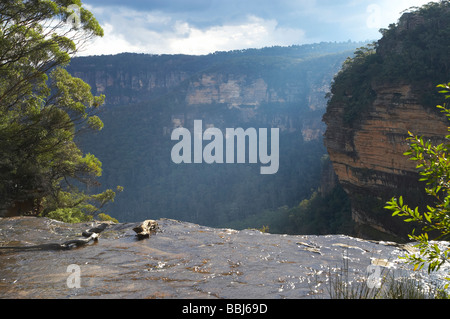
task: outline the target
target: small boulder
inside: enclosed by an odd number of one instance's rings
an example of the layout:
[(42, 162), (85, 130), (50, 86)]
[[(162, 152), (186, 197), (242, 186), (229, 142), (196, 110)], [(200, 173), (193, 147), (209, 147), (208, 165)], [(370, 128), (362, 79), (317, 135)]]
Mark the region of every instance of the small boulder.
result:
[(151, 233), (152, 232), (156, 231), (159, 227), (159, 226), (156, 221), (152, 220), (147, 220), (132, 229), (137, 233), (137, 236), (140, 241), (141, 240), (149, 237)]

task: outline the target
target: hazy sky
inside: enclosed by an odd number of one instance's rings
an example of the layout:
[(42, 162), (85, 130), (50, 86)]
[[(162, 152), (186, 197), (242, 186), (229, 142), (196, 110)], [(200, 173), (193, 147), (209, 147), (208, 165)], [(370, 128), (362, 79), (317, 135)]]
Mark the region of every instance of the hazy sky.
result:
[(324, 41), (354, 41), (375, 40), (380, 38), (379, 29), (397, 21), (402, 11), (414, 6), (421, 6), (430, 0), (131, 0), (127, 1), (111, 0), (83, 0), (84, 5), (93, 13), (104, 29), (106, 35), (91, 44), (80, 55), (114, 54), (124, 52), (132, 52), (162, 54), (207, 54), (211, 52), (279, 45), (283, 46), (312, 43)]

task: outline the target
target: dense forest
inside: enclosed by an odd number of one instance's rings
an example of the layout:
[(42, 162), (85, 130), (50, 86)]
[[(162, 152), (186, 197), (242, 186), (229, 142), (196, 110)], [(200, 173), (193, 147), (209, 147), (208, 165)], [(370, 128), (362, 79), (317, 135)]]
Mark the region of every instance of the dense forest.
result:
[[(120, 185), (124, 187), (107, 213), (123, 222), (146, 219), (171, 218), (215, 227), (254, 228), (268, 227), (270, 232), (289, 233), (315, 232), (319, 217), (307, 216), (310, 205), (321, 206), (325, 216), (346, 206), (344, 192), (325, 197), (318, 193), (320, 187), (323, 159), (326, 154), (322, 139), (324, 126), (321, 121), (326, 105), (325, 97), (332, 79), (344, 62), (362, 43), (343, 43), (324, 43), (311, 45), (219, 52), (205, 56), (122, 54), (118, 55), (78, 58), (72, 61), (68, 70), (90, 83), (95, 94), (105, 93), (111, 104), (99, 114), (105, 125), (101, 132), (79, 137), (85, 151), (95, 153), (104, 165), (104, 174), (99, 180), (103, 189)], [(181, 119), (185, 127), (192, 128), (195, 118), (219, 128), (280, 128), (280, 161), (278, 174), (264, 176), (259, 173), (260, 165), (243, 164), (227, 165), (173, 164), (170, 158), (171, 150), (175, 143), (170, 136), (174, 118)], [(276, 95), (276, 100), (268, 98), (258, 102), (244, 97), (233, 108), (227, 100), (210, 103), (187, 103), (187, 95), (197, 90), (204, 75), (215, 79), (213, 86), (230, 83), (231, 79), (242, 79), (241, 88), (253, 88), (254, 84), (263, 81), (266, 86), (266, 95)], [(144, 82), (150, 73), (157, 74), (151, 89), (126, 83)], [(99, 77), (108, 78), (111, 84), (98, 92)], [(182, 71), (186, 79), (173, 83), (167, 80), (167, 73), (174, 79)], [(343, 225), (351, 219), (348, 206), (344, 213)], [(129, 103), (116, 99), (116, 95), (133, 97)], [(327, 226), (323, 233), (343, 230)], [(342, 198), (337, 206), (334, 197)]]
[(355, 53), (355, 57), (346, 60), (341, 71), (334, 80), (332, 87), (331, 103), (343, 102), (346, 106), (345, 117), (347, 124), (351, 126), (358, 123), (358, 119), (365, 113), (376, 98), (374, 88), (382, 84), (390, 83), (394, 85), (400, 83), (409, 83), (420, 97), (420, 103), (431, 110), (435, 110), (435, 106), (442, 102), (442, 98), (437, 94), (436, 85), (447, 82), (450, 69), (449, 59), (448, 36), (450, 32), (450, 12), (447, 2), (439, 4), (431, 3), (420, 8), (416, 11), (407, 13), (402, 16), (398, 23), (391, 24), (388, 28), (380, 30), (383, 36), (380, 40), (369, 45), (358, 49)]

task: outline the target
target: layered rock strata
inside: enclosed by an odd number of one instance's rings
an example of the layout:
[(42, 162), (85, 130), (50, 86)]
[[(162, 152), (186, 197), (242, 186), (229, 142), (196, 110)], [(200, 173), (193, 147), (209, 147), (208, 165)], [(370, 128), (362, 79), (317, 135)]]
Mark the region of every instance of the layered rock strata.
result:
[(352, 202), (353, 218), (360, 227), (360, 233), (361, 237), (382, 236), (403, 237), (409, 229), (404, 224), (402, 220), (392, 218), (389, 211), (383, 209), (384, 203), (394, 196), (402, 195), (409, 199), (412, 204), (420, 204), (423, 198), (423, 186), (418, 183), (419, 176), (416, 167), (416, 162), (410, 160), (404, 154), (408, 149), (407, 137), (409, 132), (419, 135), (438, 143), (442, 141), (447, 132), (447, 119), (432, 109), (426, 109), (418, 103), (418, 99), (410, 85), (399, 85), (397, 86), (382, 86), (375, 88), (377, 97), (372, 106), (370, 112), (365, 113), (360, 122), (354, 127), (348, 127), (343, 120), (344, 105), (334, 105), (330, 107), (324, 117), (327, 128), (324, 140), (336, 173), (340, 182), (351, 198)]

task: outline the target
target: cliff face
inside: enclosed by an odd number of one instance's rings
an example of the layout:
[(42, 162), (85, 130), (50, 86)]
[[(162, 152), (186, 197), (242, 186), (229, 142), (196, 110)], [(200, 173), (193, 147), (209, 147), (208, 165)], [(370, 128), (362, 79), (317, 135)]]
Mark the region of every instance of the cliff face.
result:
[(257, 78), (246, 84), (246, 76), (233, 74), (225, 76), (222, 74), (212, 74), (203, 74), (200, 79), (191, 82), (187, 93), (186, 99), (187, 105), (216, 104), (226, 104), (230, 107), (240, 107), (244, 105), (251, 106), (256, 106), (263, 102), (269, 102), (268, 84), (261, 78)]
[[(105, 94), (109, 105), (121, 105), (151, 100), (179, 89), (189, 87), (186, 98), (187, 104), (224, 103), (234, 105), (255, 105), (261, 102), (298, 102), (295, 95), (303, 95), (304, 91), (296, 91), (299, 86), (304, 86), (306, 82), (315, 82), (318, 74), (327, 73), (333, 75), (351, 51), (364, 43), (349, 43), (324, 43), (299, 46), (266, 48), (214, 53), (202, 56), (134, 54), (130, 53), (108, 56), (79, 57), (72, 60), (68, 68), (73, 75), (81, 78), (91, 85), (94, 94)], [(329, 90), (329, 78), (325, 77), (317, 82), (309, 97), (309, 101), (314, 108), (323, 107), (323, 91)]]
[[(440, 143), (447, 132), (447, 122), (445, 118), (419, 104), (417, 96), (409, 85), (375, 87), (377, 97), (370, 112), (365, 114), (358, 128), (350, 128), (343, 123), (343, 105), (333, 105), (324, 117), (327, 127), (325, 135), (325, 144), (327, 148), (336, 173), (342, 185), (351, 197), (354, 220), (361, 226), (361, 236), (371, 233), (369, 229), (388, 235), (396, 236), (405, 234), (400, 230), (405, 227), (399, 221), (390, 217), (388, 212), (383, 213), (381, 204), (395, 195), (403, 195), (415, 202), (412, 195), (424, 188), (418, 182), (419, 177), (416, 167), (416, 163), (403, 155), (407, 151), (408, 147), (406, 139), (409, 131)], [(370, 198), (379, 200), (378, 204)]]
[(386, 202), (394, 197), (403, 196), (408, 206), (424, 208), (428, 204), (434, 204), (431, 197), (425, 194), (425, 185), (418, 182), (420, 178), (414, 161), (403, 155), (408, 149), (407, 141), (408, 131), (438, 144), (443, 142), (447, 133), (448, 120), (436, 109), (436, 105), (444, 103), (444, 97), (438, 93), (436, 86), (441, 83), (447, 83), (450, 69), (448, 62), (448, 53), (449, 39), (442, 30), (450, 27), (450, 4), (446, 2), (429, 4), (402, 15), (397, 24), (391, 24), (389, 28), (381, 31), (383, 37), (372, 46), (358, 49), (352, 59), (346, 61), (342, 69), (336, 76), (333, 83), (326, 113), (323, 119), (328, 126), (325, 135), (325, 143), (335, 170), (341, 183), (351, 198), (354, 219), (359, 225), (360, 235), (364, 237), (382, 237), (391, 236), (397, 239), (406, 238), (408, 233), (418, 225), (408, 225), (400, 218), (391, 216), (391, 212), (384, 209)]
[(105, 94), (107, 105), (122, 107), (129, 104), (150, 103), (160, 103), (163, 108), (171, 107), (172, 123), (165, 123), (165, 132), (169, 132), (172, 128), (185, 123), (186, 119), (198, 117), (200, 112), (216, 109), (222, 106), (221, 115), (229, 113), (238, 121), (246, 123), (255, 121), (279, 128), (283, 131), (301, 131), (306, 140), (319, 140), (324, 131), (319, 114), (305, 120), (303, 113), (323, 112), (326, 107), (325, 95), (329, 90), (329, 82), (348, 53), (340, 53), (325, 57), (328, 69), (317, 72), (308, 69), (308, 63), (320, 65), (320, 58), (308, 62), (297, 58), (257, 57), (253, 59), (229, 58), (222, 60), (217, 57), (203, 56), (190, 57), (137, 55), (133, 54), (107, 57), (92, 57), (75, 59), (68, 70), (75, 76), (81, 78), (91, 85), (94, 95)]
[(107, 104), (112, 105), (138, 103), (166, 93), (171, 89), (179, 85), (191, 75), (188, 72), (178, 71), (169, 72), (165, 74), (160, 74), (151, 70), (142, 71), (137, 73), (129, 70), (118, 69), (112, 65), (108, 65), (105, 69), (101, 70), (95, 69), (95, 64), (86, 64), (83, 68), (73, 72), (73, 75), (82, 79), (91, 85), (93, 93), (98, 95), (103, 94), (107, 95)]
[[(305, 141), (319, 141), (324, 131), (324, 127), (319, 115), (305, 116), (305, 114), (314, 114), (318, 110), (320, 114), (326, 108), (326, 100), (323, 98), (328, 91), (329, 87), (321, 85), (336, 69), (314, 79), (304, 79), (300, 84), (293, 81), (285, 80), (278, 82), (275, 87), (267, 77), (239, 72), (234, 73), (211, 71), (203, 73), (187, 81), (187, 88), (182, 97), (186, 106), (183, 119), (179, 119), (179, 122), (185, 122), (188, 118), (192, 120), (202, 112), (206, 113), (218, 106), (223, 106), (224, 110), (221, 115), (228, 113), (233, 114), (235, 122), (247, 123), (251, 125), (266, 125), (270, 127), (278, 127), (283, 132), (299, 132)], [(214, 116), (207, 118), (214, 125), (231, 125)], [(268, 108), (272, 110), (267, 112)]]

